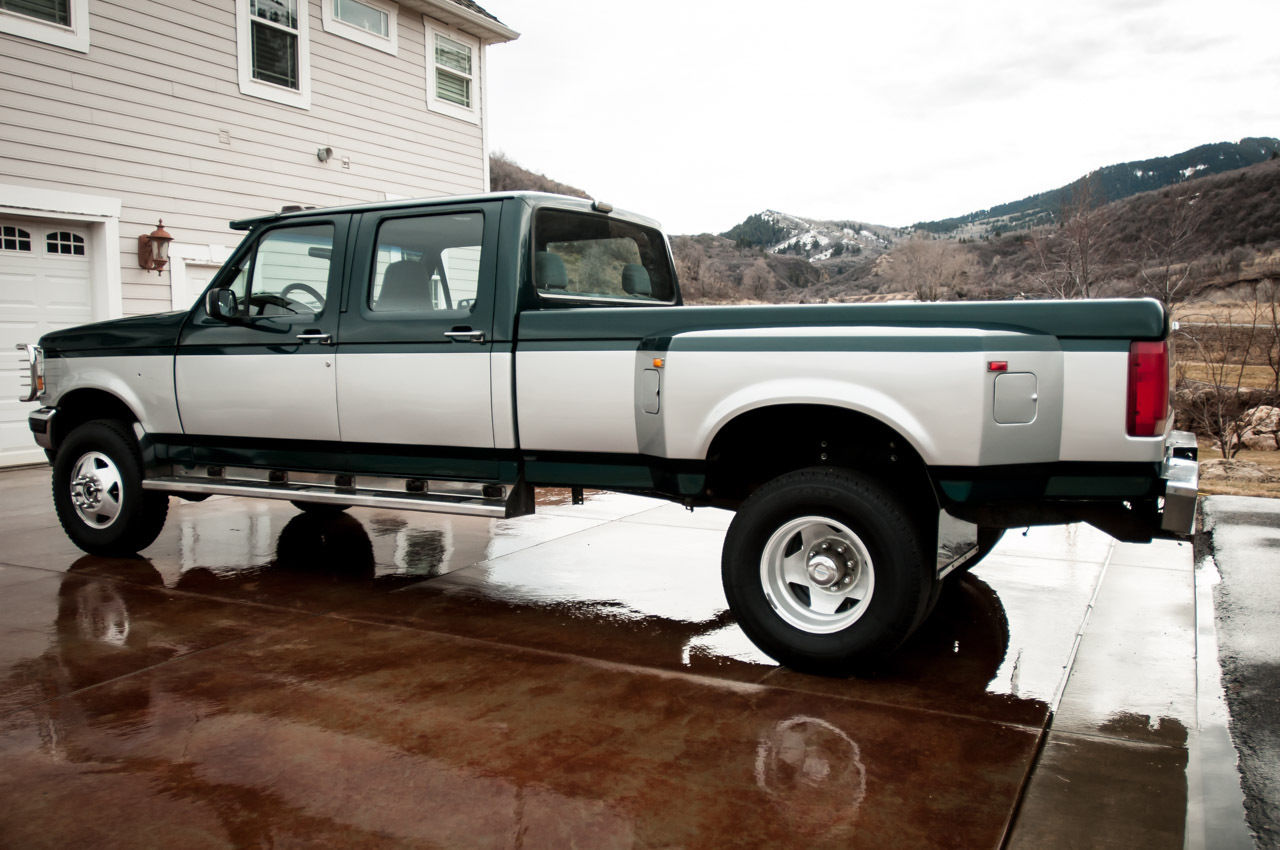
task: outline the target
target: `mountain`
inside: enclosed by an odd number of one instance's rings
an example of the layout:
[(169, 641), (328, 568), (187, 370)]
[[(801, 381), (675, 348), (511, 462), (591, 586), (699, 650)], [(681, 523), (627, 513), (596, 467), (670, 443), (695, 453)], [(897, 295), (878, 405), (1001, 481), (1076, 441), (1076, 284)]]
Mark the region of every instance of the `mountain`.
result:
[(721, 235), (733, 241), (741, 248), (761, 248), (771, 253), (801, 256), (813, 262), (856, 256), (865, 253), (872, 257), (888, 249), (899, 234), (896, 229), (850, 221), (827, 221), (808, 219), (772, 210), (766, 210), (751, 216)]
[[(1226, 289), (1238, 294), (1260, 281), (1280, 279), (1280, 140), (1251, 137), (1240, 142), (1205, 145), (1180, 154), (1100, 168), (1070, 185), (960, 217), (899, 229), (850, 220), (818, 221), (766, 208), (721, 234), (670, 237), (682, 289), (689, 302), (801, 302), (875, 300), (909, 297), (914, 287), (902, 279), (907, 263), (896, 263), (900, 251), (921, 253), (923, 239), (940, 264), (960, 270), (941, 298), (1041, 297), (1058, 294), (1064, 275), (1070, 278), (1081, 246), (1088, 250), (1087, 292), (1092, 295), (1158, 294), (1168, 300), (1199, 297)], [(502, 156), (491, 159), (492, 189), (532, 189), (588, 196), (586, 192), (524, 169)]]
[[(887, 228), (848, 222), (822, 222), (768, 210), (754, 215), (720, 236), (674, 237), (672, 243), (681, 280), (692, 300), (713, 301), (749, 300), (774, 302), (863, 300), (905, 296), (903, 281), (893, 268), (899, 251), (919, 239), (934, 243), (965, 270), (965, 283), (943, 296), (977, 298), (1061, 295), (1053, 282), (1070, 272), (1077, 217), (1086, 219), (1089, 246), (1089, 292), (1094, 295), (1156, 294), (1162, 285), (1170, 298), (1200, 297), (1214, 290), (1246, 288), (1259, 280), (1280, 278), (1280, 158), (1213, 174), (1214, 166), (1181, 156), (1146, 162), (1161, 163), (1165, 174), (1177, 175), (1171, 184), (1085, 209), (1067, 210), (1076, 217), (1060, 226), (1013, 228), (974, 237)], [(1196, 150), (1217, 150), (1226, 157), (1226, 150), (1210, 145)]]
[(1053, 223), (1060, 215), (1061, 210), (1083, 191), (1087, 191), (1093, 206), (1116, 201), (1144, 192), (1157, 190), (1195, 178), (1235, 170), (1280, 156), (1280, 139), (1264, 137), (1203, 145), (1172, 156), (1123, 163), (1098, 169), (1067, 185), (1012, 202), (949, 219), (917, 223), (913, 229), (940, 235), (967, 238), (976, 238)]

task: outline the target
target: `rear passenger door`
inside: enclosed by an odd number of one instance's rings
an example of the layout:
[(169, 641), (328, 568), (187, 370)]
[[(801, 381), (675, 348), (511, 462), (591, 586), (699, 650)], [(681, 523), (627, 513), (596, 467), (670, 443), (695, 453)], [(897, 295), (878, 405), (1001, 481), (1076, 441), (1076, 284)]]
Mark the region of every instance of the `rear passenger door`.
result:
[(490, 376), (499, 203), (365, 213), (360, 217), (347, 304), (340, 321), (337, 372), (340, 427), (344, 444), (374, 444), (399, 444), (417, 456), (438, 454), (475, 459), (475, 477), (492, 477), (487, 461), (494, 446)]

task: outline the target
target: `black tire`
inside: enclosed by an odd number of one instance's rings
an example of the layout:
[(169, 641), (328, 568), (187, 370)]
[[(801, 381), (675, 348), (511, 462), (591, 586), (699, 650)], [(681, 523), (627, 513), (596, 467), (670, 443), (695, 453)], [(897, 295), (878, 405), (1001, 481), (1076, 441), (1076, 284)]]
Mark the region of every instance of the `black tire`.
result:
[(114, 420), (94, 420), (76, 427), (59, 448), (53, 467), (52, 492), (56, 513), (68, 537), (82, 550), (94, 555), (131, 555), (149, 546), (162, 530), (168, 511), (168, 495), (142, 490), (142, 459), (136, 441), (128, 426)]
[(289, 500), (292, 505), (305, 513), (320, 516), (332, 516), (346, 511), (350, 506), (341, 504), (322, 502), (311, 502), (299, 500)]
[(875, 480), (853, 471), (822, 467), (787, 473), (762, 486), (744, 502), (727, 532), (722, 559), (722, 577), (728, 603), (744, 632), (767, 654), (795, 670), (840, 675), (872, 665), (897, 648), (919, 624), (934, 589), (936, 562), (909, 510)]

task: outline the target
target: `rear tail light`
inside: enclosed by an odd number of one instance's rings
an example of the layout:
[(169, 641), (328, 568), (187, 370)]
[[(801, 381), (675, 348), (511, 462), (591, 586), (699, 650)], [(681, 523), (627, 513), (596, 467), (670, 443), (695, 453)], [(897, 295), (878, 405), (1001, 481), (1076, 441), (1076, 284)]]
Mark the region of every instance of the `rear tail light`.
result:
[(1128, 369), (1127, 413), (1127, 435), (1138, 437), (1158, 436), (1163, 434), (1169, 413), (1169, 354), (1167, 341), (1154, 342), (1133, 342), (1130, 347)]

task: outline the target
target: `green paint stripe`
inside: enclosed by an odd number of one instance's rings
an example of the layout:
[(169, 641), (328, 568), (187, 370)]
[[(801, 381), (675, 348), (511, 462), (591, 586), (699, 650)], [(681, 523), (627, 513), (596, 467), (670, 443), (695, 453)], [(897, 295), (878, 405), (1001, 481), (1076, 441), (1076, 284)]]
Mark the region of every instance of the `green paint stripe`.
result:
[(862, 337), (851, 335), (847, 336), (794, 337), (676, 337), (669, 348), (673, 352), (836, 352), (905, 353), (953, 353), (999, 351), (1058, 351), (1057, 341), (1050, 337), (1037, 336), (1013, 339), (1008, 338), (988, 339), (969, 337), (922, 336), (878, 336)]
[(520, 336), (524, 339), (580, 339), (593, 338), (636, 339), (674, 335), (699, 330), (725, 330), (773, 327), (868, 326), (948, 329), (960, 327), (1082, 339), (1162, 339), (1167, 333), (1167, 316), (1159, 303), (1146, 298), (1079, 301), (956, 302), (841, 305), (732, 306), (720, 307), (597, 308), (570, 310), (532, 310), (520, 314)]
[(49, 360), (63, 358), (67, 359), (84, 358), (117, 357), (129, 356), (133, 357), (174, 356), (177, 346), (171, 345), (160, 347), (107, 347), (65, 351), (45, 351), (45, 357)]
[(636, 351), (639, 347), (639, 340), (631, 339), (569, 339), (565, 340), (535, 340), (531, 341), (517, 340), (516, 349), (520, 352), (571, 351)]
[(166, 461), (181, 463), (206, 463), (223, 465), (412, 477), (491, 481), (504, 474), (514, 481), (518, 458), (514, 451), (388, 444), (292, 440), (261, 440), (249, 438), (223, 438), (198, 435), (153, 434), (158, 457)]
[(1067, 338), (1060, 340), (1062, 350), (1070, 352), (1107, 352), (1114, 353), (1119, 352), (1127, 354), (1129, 350), (1130, 341), (1126, 339), (1117, 340), (1111, 339), (1089, 339)]
[[(241, 345), (214, 345), (192, 344), (184, 345), (175, 352), (180, 356), (232, 356), (299, 355), (324, 355), (333, 356), (335, 350), (333, 346), (293, 341), (276, 345), (249, 344)], [(170, 350), (170, 354), (176, 353)]]

